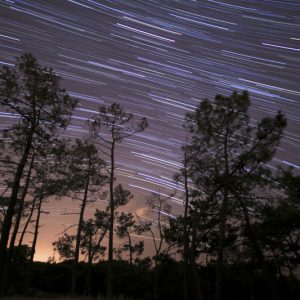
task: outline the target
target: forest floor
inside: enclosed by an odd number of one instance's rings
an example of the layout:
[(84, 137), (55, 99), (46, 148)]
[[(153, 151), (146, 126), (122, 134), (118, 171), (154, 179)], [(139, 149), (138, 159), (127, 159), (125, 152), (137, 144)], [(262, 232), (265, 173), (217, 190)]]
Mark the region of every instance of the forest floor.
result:
[(27, 296), (11, 296), (7, 297), (1, 298), (1, 300), (104, 300), (104, 298), (100, 298), (82, 297), (78, 297), (64, 296), (66, 297), (58, 296), (51, 296), (53, 297), (45, 296)]
[[(44, 296), (40, 295), (42, 296), (10, 296), (1, 298), (1, 300), (106, 300), (106, 298), (104, 297), (99, 296), (97, 297), (88, 297), (80, 296), (76, 297), (66, 296)], [(126, 300), (126, 298), (120, 296), (120, 297), (115, 298), (114, 300)]]
[[(29, 297), (25, 296), (11, 296), (7, 297), (1, 298), (1, 300), (105, 300), (105, 298), (101, 297), (82, 297), (60, 296), (54, 296), (50, 297), (44, 296), (33, 296)], [(114, 300), (122, 300), (125, 298), (117, 298)]]
[[(37, 296), (33, 297), (19, 296), (13, 296), (9, 297), (5, 297), (0, 299), (3, 300), (105, 300), (105, 298), (99, 297), (77, 297), (66, 296), (64, 297), (49, 297)], [(116, 300), (123, 299), (125, 298), (116, 298)]]

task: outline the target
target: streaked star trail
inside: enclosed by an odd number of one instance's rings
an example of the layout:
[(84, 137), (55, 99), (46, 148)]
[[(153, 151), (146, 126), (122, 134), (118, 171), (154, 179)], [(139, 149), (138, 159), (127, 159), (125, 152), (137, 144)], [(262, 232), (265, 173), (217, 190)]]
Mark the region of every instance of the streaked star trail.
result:
[[(197, 1), (91, 0), (1, 0), (0, 5), (0, 65), (14, 66), (16, 57), (25, 52), (32, 52), (43, 65), (51, 66), (63, 79), (62, 84), (73, 98), (79, 99), (79, 107), (75, 110), (72, 123), (64, 135), (71, 138), (88, 136), (86, 121), (97, 111), (97, 107), (117, 102), (138, 117), (147, 117), (150, 127), (143, 133), (130, 138), (118, 148), (118, 181), (128, 185), (129, 189), (137, 195), (127, 209), (135, 209), (144, 205), (144, 197), (151, 191), (160, 191), (163, 195), (179, 188), (173, 181), (173, 174), (180, 168), (182, 155), (180, 150), (185, 140), (185, 134), (182, 124), (186, 112), (192, 111), (203, 98), (213, 98), (217, 94), (229, 95), (234, 90), (248, 90), (252, 101), (251, 114), (253, 124), (266, 115), (274, 115), (277, 110), (282, 110), (288, 118), (288, 126), (273, 165), (293, 166), (298, 172), (300, 168), (300, 100), (299, 75), (300, 59), (300, 1), (260, 0), (201, 0)], [(4, 128), (16, 120), (17, 116), (6, 112), (0, 112), (0, 127)], [(45, 224), (61, 223), (58, 209), (53, 208), (54, 212), (45, 218)], [(179, 210), (179, 198), (174, 198), (174, 210)]]

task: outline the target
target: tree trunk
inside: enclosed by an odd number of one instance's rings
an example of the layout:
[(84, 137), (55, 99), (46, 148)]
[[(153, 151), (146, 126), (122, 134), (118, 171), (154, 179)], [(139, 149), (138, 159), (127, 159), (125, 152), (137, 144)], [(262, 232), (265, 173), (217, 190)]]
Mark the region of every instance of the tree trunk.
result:
[(133, 250), (132, 247), (132, 243), (131, 238), (129, 232), (128, 234), (129, 250), (129, 258), (130, 266), (132, 266), (133, 260), (133, 252), (132, 254)]
[(154, 300), (158, 300), (158, 277), (159, 273), (158, 264), (156, 260), (157, 258), (156, 256), (155, 263), (155, 267), (154, 272), (155, 270), (154, 277)]
[(90, 166), (91, 162), (89, 162), (89, 166), (88, 173), (86, 180), (85, 190), (84, 191), (84, 195), (81, 207), (79, 220), (76, 238), (76, 242), (74, 260), (72, 275), (71, 290), (71, 295), (74, 296), (76, 295), (76, 285), (77, 273), (79, 257), (80, 247), (81, 235), (83, 220), (86, 205), (87, 201), (89, 184), (90, 177), (89, 172), (90, 174)]
[(85, 284), (85, 290), (84, 294), (87, 296), (89, 296), (91, 295), (91, 291), (92, 267), (93, 254), (92, 253), (92, 236), (89, 237), (88, 255), (88, 266), (86, 279)]
[(108, 256), (108, 261), (107, 282), (107, 300), (112, 300), (113, 292), (112, 279), (113, 249), (113, 245), (114, 223), (114, 215), (115, 211), (114, 198), (113, 191), (114, 193), (114, 157), (115, 145), (115, 141), (113, 141), (111, 147), (111, 151), (110, 155), (111, 163), (110, 180), (109, 184), (110, 202), (110, 214), (109, 235)]
[(242, 200), (238, 198), (242, 207), (243, 212), (245, 221), (246, 223), (247, 233), (249, 240), (252, 245), (255, 255), (256, 258), (262, 268), (264, 269), (265, 264), (264, 261), (264, 257), (259, 245), (257, 242), (257, 241), (254, 236), (250, 219), (247, 207), (246, 206)]
[(216, 274), (215, 293), (215, 299), (217, 300), (221, 300), (222, 298), (221, 292), (222, 278), (222, 269), (224, 250), (225, 229), (226, 224), (227, 204), (228, 198), (227, 191), (225, 192), (226, 196), (224, 194), (222, 209), (220, 225), (219, 241), (218, 250), (218, 254), (216, 270)]
[(32, 274), (31, 272), (34, 258), (36, 250), (36, 246), (39, 232), (40, 222), (40, 217), (42, 212), (41, 207), (42, 209), (43, 197), (43, 191), (42, 189), (41, 193), (38, 198), (38, 203), (36, 220), (35, 225), (34, 235), (32, 243), (31, 251), (30, 256), (28, 270), (27, 269), (28, 275), (25, 281), (26, 282), (25, 285), (28, 289), (30, 287), (32, 279)]
[(33, 155), (26, 178), (25, 186), (24, 187), (21, 198), (19, 200), (19, 205), (15, 223), (14, 228), (12, 235), (10, 239), (10, 243), (7, 255), (6, 261), (6, 265), (3, 272), (4, 289), (8, 291), (10, 287), (11, 277), (10, 267), (11, 261), (13, 258), (13, 256), (15, 256), (14, 260), (14, 264), (16, 264), (19, 257), (19, 255), (20, 251), (18, 251), (14, 252), (15, 241), (17, 236), (21, 219), (24, 207), (25, 196), (26, 196), (28, 189), (30, 181), (31, 173), (33, 165), (34, 157), (34, 155)]
[(28, 217), (21, 234), (18, 244), (17, 254), (18, 254), (22, 245), (23, 241), (25, 235), (29, 224), (31, 220), (32, 216), (34, 212), (37, 199), (37, 197), (36, 196), (33, 200), (32, 205), (29, 216)]
[(195, 245), (196, 237), (196, 232), (195, 224), (193, 224), (192, 235), (191, 253), (190, 258), (191, 262), (192, 270), (194, 285), (196, 293), (196, 299), (199, 300), (204, 300), (204, 296), (202, 286), (201, 281), (198, 274), (198, 270), (196, 262), (196, 243)]
[(19, 205), (17, 214), (14, 228), (10, 241), (10, 245), (8, 255), (8, 262), (9, 264), (12, 257), (14, 249), (15, 242), (18, 232), (23, 212), (25, 199), (29, 186), (34, 160), (35, 155), (33, 155), (31, 160), (28, 172), (26, 178), (26, 180), (22, 195), (20, 200), (19, 201)]
[(186, 153), (185, 151), (184, 164), (184, 179), (185, 197), (184, 218), (184, 226), (183, 230), (184, 238), (184, 247), (183, 251), (184, 265), (184, 282), (183, 286), (184, 300), (189, 300), (189, 289), (188, 285), (189, 263), (189, 233), (187, 229), (187, 222), (189, 203), (188, 180), (187, 175), (187, 168)]
[(223, 201), (220, 215), (219, 242), (217, 254), (218, 254), (216, 270), (215, 293), (215, 300), (222, 300), (222, 292), (221, 288), (222, 284), (222, 270), (224, 251), (225, 230), (227, 217), (228, 203), (228, 186), (229, 172), (228, 151), (227, 146), (228, 148), (228, 128), (227, 128), (224, 141), (224, 180), (223, 197)]
[(41, 194), (38, 200), (37, 215), (36, 221), (35, 225), (34, 236), (32, 244), (30, 259), (30, 265), (32, 265), (35, 253), (37, 240), (39, 231), (39, 226), (41, 213), (41, 209), (43, 200), (43, 195)]
[[(9, 238), (9, 234), (11, 229), (16, 204), (18, 200), (18, 194), (20, 186), (20, 183), (25, 166), (31, 149), (34, 130), (35, 127), (32, 125), (22, 157), (18, 165), (17, 169), (12, 188), (12, 190), (8, 207), (3, 224), (0, 242), (0, 271), (10, 267), (7, 264), (7, 246)], [(0, 295), (5, 294), (5, 289), (3, 285), (4, 273), (1, 272), (0, 277)]]

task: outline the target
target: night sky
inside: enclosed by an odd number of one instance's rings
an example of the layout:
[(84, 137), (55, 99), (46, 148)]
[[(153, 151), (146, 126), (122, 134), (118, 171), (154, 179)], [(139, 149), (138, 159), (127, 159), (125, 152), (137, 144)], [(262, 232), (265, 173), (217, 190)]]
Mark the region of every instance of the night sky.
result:
[[(186, 139), (182, 124), (186, 112), (193, 111), (199, 102), (205, 98), (213, 99), (216, 94), (230, 95), (233, 90), (248, 90), (252, 101), (251, 114), (253, 124), (263, 117), (275, 114), (277, 110), (282, 110), (288, 118), (288, 126), (273, 165), (294, 166), (296, 170), (300, 170), (300, 100), (299, 75), (300, 57), (300, 1), (259, 0), (255, 1), (230, 0), (224, 1), (207, 0), (189, 1), (77, 0), (59, 0), (5, 1), (0, 2), (0, 64), (13, 66), (16, 57), (25, 52), (32, 52), (42, 65), (50, 66), (63, 78), (62, 85), (80, 104), (74, 113), (72, 124), (64, 135), (72, 138), (87, 136), (86, 120), (97, 112), (97, 107), (117, 102), (138, 117), (147, 117), (150, 127), (143, 133), (129, 139), (118, 148), (117, 157), (118, 162), (117, 179), (135, 194), (135, 198), (124, 210), (142, 211), (145, 204), (144, 198), (151, 191), (159, 191), (163, 194), (169, 194), (176, 186), (171, 178), (181, 165), (181, 147)], [(42, 228), (36, 259), (46, 259), (52, 252), (51, 241), (58, 238), (57, 234), (72, 223), (72, 216), (61, 215), (63, 211), (78, 212), (79, 202), (64, 201), (49, 203), (47, 208), (52, 214), (42, 216)], [(1, 128), (5, 127), (16, 119), (11, 115), (0, 112)], [(180, 200), (175, 198), (173, 204), (173, 215), (180, 211)], [(95, 209), (90, 205), (89, 212)]]

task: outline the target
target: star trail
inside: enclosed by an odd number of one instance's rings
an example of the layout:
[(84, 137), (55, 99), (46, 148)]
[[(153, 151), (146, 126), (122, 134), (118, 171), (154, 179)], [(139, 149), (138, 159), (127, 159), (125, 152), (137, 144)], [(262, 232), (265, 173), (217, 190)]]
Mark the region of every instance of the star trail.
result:
[[(64, 136), (72, 138), (85, 137), (88, 133), (86, 122), (97, 111), (97, 107), (117, 102), (138, 117), (147, 117), (150, 126), (146, 131), (127, 140), (117, 148), (117, 180), (125, 184), (136, 196), (127, 209), (135, 209), (144, 205), (144, 197), (152, 191), (158, 191), (166, 195), (176, 189), (180, 191), (180, 187), (173, 182), (173, 175), (181, 166), (182, 154), (180, 149), (184, 143), (186, 134), (182, 126), (185, 114), (194, 110), (198, 103), (205, 98), (213, 99), (216, 94), (230, 95), (233, 90), (249, 90), (251, 102), (251, 116), (253, 124), (263, 117), (274, 114), (281, 109), (288, 119), (288, 126), (273, 165), (293, 166), (296, 170), (300, 170), (300, 98), (299, 79), (300, 55), (300, 1), (260, 0), (229, 0), (225, 1), (205, 0), (194, 1), (108, 0), (57, 0), (53, 1), (41, 0), (1, 0), (0, 5), (0, 65), (14, 66), (16, 57), (25, 52), (32, 52), (41, 64), (53, 67), (54, 71), (63, 78), (62, 85), (80, 103)], [(46, 225), (65, 222), (61, 220), (60, 210), (51, 205), (52, 214), (44, 218)], [(15, 120), (18, 116), (0, 111), (0, 128), (5, 128)], [(180, 199), (175, 197), (173, 203), (175, 212), (180, 210)], [(51, 246), (47, 245), (47, 251), (51, 253)]]

